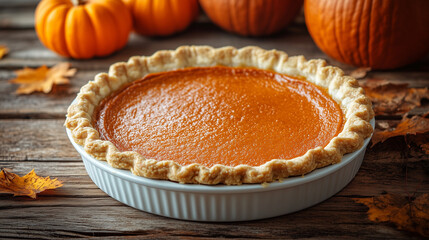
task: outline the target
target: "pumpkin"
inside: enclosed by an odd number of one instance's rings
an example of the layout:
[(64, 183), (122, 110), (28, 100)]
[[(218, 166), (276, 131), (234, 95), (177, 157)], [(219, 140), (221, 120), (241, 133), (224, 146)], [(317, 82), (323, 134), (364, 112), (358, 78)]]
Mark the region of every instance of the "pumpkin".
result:
[(48, 48), (63, 56), (79, 59), (86, 59), (94, 57), (106, 56), (125, 46), (132, 28), (132, 21), (131, 16), (125, 4), (119, 0), (97, 0), (81, 1), (61, 0), (42, 0), (38, 5), (35, 12), (35, 28), (40, 41)]
[(308, 30), (314, 41), (321, 50), (333, 58), (345, 63), (362, 67), (370, 67), (374, 69), (388, 69), (395, 68), (412, 63), (425, 56), (429, 50), (429, 0), (411, 0), (407, 1), (395, 0), (306, 0), (304, 5), (305, 19)]
[(225, 30), (245, 36), (260, 36), (272, 34), (281, 30), (294, 20), (301, 8), (304, 0), (200, 0), (201, 7), (202, 7), (210, 19), (218, 26)]
[(139, 34), (147, 36), (165, 36), (180, 32), (187, 28), (197, 16), (199, 11), (198, 0), (123, 0), (130, 10), (133, 18), (134, 30)]

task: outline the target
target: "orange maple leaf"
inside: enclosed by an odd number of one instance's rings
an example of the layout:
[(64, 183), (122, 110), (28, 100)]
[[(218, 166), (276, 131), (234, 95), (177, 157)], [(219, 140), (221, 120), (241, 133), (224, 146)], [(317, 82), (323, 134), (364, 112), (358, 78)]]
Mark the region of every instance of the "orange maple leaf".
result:
[(49, 69), (46, 65), (44, 65), (36, 69), (26, 68), (15, 71), (18, 76), (14, 79), (10, 80), (10, 83), (20, 84), (19, 88), (16, 91), (17, 94), (29, 94), (36, 91), (47, 93), (51, 91), (54, 84), (65, 84), (69, 83), (69, 79), (66, 77), (70, 77), (74, 76), (77, 70), (75, 69), (69, 69), (71, 63), (58, 63), (58, 64)]
[(34, 169), (25, 176), (21, 177), (13, 173), (6, 171), (4, 168), (0, 173), (0, 193), (10, 193), (15, 195), (13, 196), (28, 196), (32, 198), (36, 198), (36, 194), (48, 189), (54, 189), (63, 186), (63, 182), (56, 179), (50, 179), (49, 176), (44, 178), (36, 175)]
[(411, 139), (413, 141), (423, 149), (427, 153), (429, 152), (428, 149), (429, 139), (426, 135), (426, 133), (429, 133), (429, 118), (425, 118), (429, 116), (429, 112), (421, 116), (417, 115), (409, 118), (405, 115), (400, 123), (396, 127), (394, 130), (375, 131), (375, 132), (372, 138), (372, 146), (376, 145), (377, 143), (381, 143), (385, 141), (390, 138), (398, 136), (418, 135)]
[(368, 198), (354, 198), (354, 202), (365, 204), (369, 209), (367, 213), (370, 221), (377, 222), (389, 222), (393, 223), (401, 230), (405, 230), (418, 233), (425, 237), (429, 237), (429, 194), (423, 194), (412, 200), (407, 197), (396, 194), (385, 194), (376, 197)]
[(361, 85), (365, 90), (366, 94), (371, 100), (373, 104), (374, 111), (376, 115), (395, 115), (405, 113), (416, 107), (421, 106), (421, 99), (429, 99), (429, 89), (425, 88), (408, 88), (408, 84), (406, 83), (397, 84), (391, 83), (385, 80), (375, 79), (369, 79), (361, 83)]
[(4, 45), (0, 45), (0, 59), (2, 59), (9, 51), (9, 49)]

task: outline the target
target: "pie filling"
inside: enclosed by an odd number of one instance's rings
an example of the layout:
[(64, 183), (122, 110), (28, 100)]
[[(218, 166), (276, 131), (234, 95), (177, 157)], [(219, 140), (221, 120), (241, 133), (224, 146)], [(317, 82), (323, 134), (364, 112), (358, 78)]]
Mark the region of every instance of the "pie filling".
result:
[(146, 158), (160, 161), (171, 160), (183, 165), (197, 163), (209, 167), (219, 164), (234, 166), (242, 164), (253, 166), (259, 166), (273, 159), (289, 159), (303, 155), (310, 149), (326, 146), (343, 128), (343, 114), (339, 105), (322, 89), (304, 80), (266, 70), (251, 68), (218, 67), (196, 67), (147, 75), (143, 78), (128, 85), (102, 101), (95, 113), (94, 125), (99, 132), (101, 139), (110, 141), (121, 151), (136, 151)]

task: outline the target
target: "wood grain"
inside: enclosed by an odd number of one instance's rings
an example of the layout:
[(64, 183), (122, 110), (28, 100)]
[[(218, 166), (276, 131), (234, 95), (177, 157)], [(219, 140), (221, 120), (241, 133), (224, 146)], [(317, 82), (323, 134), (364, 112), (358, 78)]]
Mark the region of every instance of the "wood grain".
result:
[(38, 160), (43, 161), (80, 160), (79, 156), (70, 143), (67, 137), (64, 126), (64, 120), (51, 119), (41, 120), (10, 120), (4, 119), (0, 121), (0, 135), (5, 137), (0, 138), (0, 160), (17, 161)]
[[(368, 149), (362, 167), (353, 181), (341, 191), (326, 201), (299, 212), (274, 218), (248, 222), (228, 223), (209, 223), (182, 221), (149, 214), (124, 205), (108, 196), (95, 185), (88, 176), (80, 156), (69, 142), (63, 125), (67, 108), (81, 87), (94, 77), (98, 72), (106, 72), (111, 64), (138, 55), (150, 55), (159, 50), (176, 48), (182, 45), (208, 45), (216, 47), (227, 46), (241, 47), (255, 45), (267, 49), (285, 50), (289, 55), (303, 55), (307, 58), (325, 58), (330, 64), (340, 67), (349, 74), (355, 67), (342, 64), (323, 54), (313, 42), (305, 27), (303, 16), (295, 23), (279, 34), (263, 38), (245, 38), (222, 31), (202, 15), (187, 31), (167, 38), (149, 38), (132, 34), (126, 47), (108, 57), (88, 60), (74, 60), (61, 57), (47, 49), (40, 43), (33, 28), (33, 14), (37, 0), (0, 1), (0, 43), (10, 47), (10, 53), (0, 61), (0, 168), (5, 167), (22, 176), (33, 169), (41, 176), (50, 176), (64, 181), (64, 187), (40, 193), (37, 200), (0, 193), (0, 238), (26, 239), (90, 238), (109, 239), (180, 239), (221, 238), (277, 239), (297, 238), (302, 239), (419, 239), (418, 235), (398, 230), (391, 224), (377, 224), (368, 220), (365, 206), (354, 202), (353, 198), (377, 196), (385, 192), (407, 195), (429, 193), (429, 158), (427, 154), (409, 150), (401, 139), (397, 138)], [(7, 81), (15, 77), (14, 71), (24, 67), (51, 66), (64, 61), (70, 62), (79, 71), (69, 85), (58, 86), (49, 94), (14, 95), (17, 87)], [(410, 87), (429, 87), (429, 55), (419, 62), (396, 70), (370, 71), (367, 78), (385, 79), (397, 83), (409, 83)], [(425, 101), (422, 107), (412, 111), (413, 115), (429, 111), (429, 101)], [(379, 116), (391, 123), (398, 123), (399, 117)]]

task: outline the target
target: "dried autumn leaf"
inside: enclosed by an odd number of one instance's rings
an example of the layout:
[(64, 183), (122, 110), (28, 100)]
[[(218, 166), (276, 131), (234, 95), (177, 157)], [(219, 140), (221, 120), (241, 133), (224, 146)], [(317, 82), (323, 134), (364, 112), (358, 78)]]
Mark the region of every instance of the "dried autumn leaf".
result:
[(365, 78), (368, 72), (372, 70), (371, 69), (370, 67), (362, 67), (358, 68), (349, 73), (349, 77), (350, 76), (356, 79), (360, 79)]
[(420, 147), (422, 151), (426, 154), (429, 154), (429, 132), (424, 133), (426, 134), (418, 134), (410, 137), (410, 141), (415, 143), (416, 145)]
[(364, 82), (360, 84), (365, 90), (367, 95), (372, 101), (374, 110), (376, 115), (393, 115), (400, 114), (408, 112), (412, 109), (421, 105), (421, 99), (429, 99), (429, 90), (426, 88), (417, 89), (419, 88), (408, 88), (408, 83), (398, 84), (394, 84), (389, 82), (385, 80), (375, 79), (369, 79)]
[(428, 154), (429, 154), (429, 143), (423, 143), (425, 144), (421, 144), (420, 146), (425, 153)]
[(2, 59), (9, 51), (9, 50), (6, 46), (2, 45), (0, 45), (0, 59)]
[[(429, 115), (429, 113), (424, 114), (426, 115), (420, 116), (417, 115), (410, 118), (404, 117), (401, 122), (397, 125), (395, 129), (393, 130), (376, 131), (372, 138), (372, 146), (373, 146), (380, 142), (381, 143), (385, 141), (390, 138), (398, 136), (405, 136), (409, 135), (424, 134), (429, 132), (429, 118), (425, 118)], [(415, 139), (420, 140), (415, 143), (424, 149), (424, 148), (429, 142), (426, 141), (429, 139), (421, 139), (417, 138)]]
[(62, 181), (55, 179), (50, 179), (50, 177), (41, 177), (36, 175), (34, 169), (25, 176), (21, 177), (13, 173), (6, 171), (4, 168), (0, 173), (0, 193), (10, 193), (15, 195), (13, 196), (28, 196), (32, 198), (36, 198), (36, 194), (48, 189), (54, 189), (63, 186)]
[(396, 194), (385, 194), (371, 198), (354, 198), (354, 202), (365, 204), (369, 209), (367, 213), (370, 221), (377, 222), (390, 222), (395, 224), (398, 229), (419, 233), (421, 236), (429, 237), (429, 194), (423, 194), (412, 200), (407, 197)]
[(381, 120), (377, 121), (375, 123), (375, 129), (378, 130), (385, 130), (391, 128), (389, 123)]
[(20, 84), (20, 85), (16, 92), (18, 94), (29, 94), (36, 91), (47, 93), (51, 91), (54, 84), (65, 84), (69, 83), (68, 77), (74, 76), (76, 72), (76, 69), (70, 69), (70, 63), (58, 63), (58, 64), (49, 69), (48, 67), (44, 65), (36, 69), (26, 68), (19, 70), (15, 71), (17, 78), (10, 80), (11, 83)]

